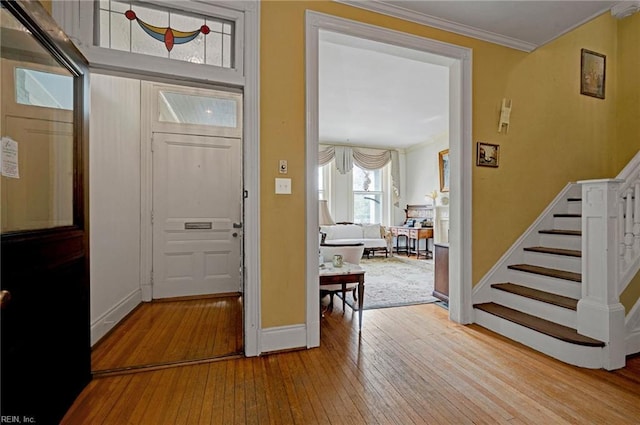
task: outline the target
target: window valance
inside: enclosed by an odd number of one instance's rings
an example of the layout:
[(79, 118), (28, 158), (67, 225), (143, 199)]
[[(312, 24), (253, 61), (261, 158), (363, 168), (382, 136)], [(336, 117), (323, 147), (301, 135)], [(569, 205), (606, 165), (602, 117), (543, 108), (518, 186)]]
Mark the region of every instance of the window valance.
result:
[(335, 159), (336, 168), (342, 175), (352, 171), (354, 162), (359, 167), (366, 170), (377, 170), (391, 163), (391, 171), (393, 198), (393, 202), (395, 206), (399, 206), (400, 192), (400, 179), (399, 158), (397, 150), (384, 150), (343, 146), (320, 146), (318, 158), (319, 158), (319, 165), (323, 166)]

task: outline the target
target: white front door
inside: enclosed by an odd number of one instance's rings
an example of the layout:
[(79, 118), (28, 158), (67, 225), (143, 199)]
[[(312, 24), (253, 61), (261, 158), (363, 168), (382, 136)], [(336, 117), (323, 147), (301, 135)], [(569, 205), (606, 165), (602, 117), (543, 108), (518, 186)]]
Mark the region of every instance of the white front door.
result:
[(153, 140), (153, 298), (161, 298), (241, 292), (242, 280), (241, 276), (242, 206), (241, 157), (242, 139), (234, 138), (162, 133), (153, 133)]

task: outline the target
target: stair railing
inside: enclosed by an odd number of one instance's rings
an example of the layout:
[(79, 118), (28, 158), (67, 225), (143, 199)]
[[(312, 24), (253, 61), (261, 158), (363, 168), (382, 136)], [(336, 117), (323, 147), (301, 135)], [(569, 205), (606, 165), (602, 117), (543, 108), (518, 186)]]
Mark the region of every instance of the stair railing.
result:
[(619, 254), (620, 258), (619, 264), (620, 278), (618, 284), (618, 293), (622, 293), (640, 268), (640, 151), (618, 176), (617, 178), (624, 181), (619, 186), (618, 218), (620, 242)]
[(604, 367), (610, 370), (624, 367), (626, 351), (625, 342), (625, 308), (620, 304), (619, 296), (640, 269), (640, 201), (640, 161), (640, 151), (615, 179), (590, 180), (578, 182), (582, 185), (582, 298), (578, 301), (577, 327), (578, 333), (606, 342)]

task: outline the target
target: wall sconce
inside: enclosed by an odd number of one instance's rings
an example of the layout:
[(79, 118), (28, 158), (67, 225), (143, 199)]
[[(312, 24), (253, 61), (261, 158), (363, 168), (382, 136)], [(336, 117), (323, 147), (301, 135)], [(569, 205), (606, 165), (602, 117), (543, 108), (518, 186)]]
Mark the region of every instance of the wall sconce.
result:
[(502, 102), (499, 123), (498, 130), (499, 134), (504, 126), (505, 129), (505, 133), (508, 133), (508, 129), (510, 117), (512, 102), (510, 99), (503, 98)]

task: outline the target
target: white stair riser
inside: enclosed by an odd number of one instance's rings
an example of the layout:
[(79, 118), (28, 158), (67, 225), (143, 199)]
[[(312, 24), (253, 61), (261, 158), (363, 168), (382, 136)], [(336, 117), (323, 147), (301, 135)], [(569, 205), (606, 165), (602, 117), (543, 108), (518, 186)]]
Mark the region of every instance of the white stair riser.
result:
[(567, 213), (574, 214), (580, 214), (582, 211), (582, 204), (581, 202), (573, 201), (569, 201), (571, 202), (567, 202)]
[(582, 222), (581, 218), (577, 217), (554, 217), (554, 229), (573, 230), (581, 230), (581, 226)]
[(544, 291), (577, 299), (581, 299), (581, 283), (539, 275), (531, 273), (523, 272), (512, 270), (508, 270), (507, 278), (506, 282), (514, 283)]
[(581, 266), (582, 262), (580, 257), (575, 257), (526, 251), (524, 253), (524, 263), (539, 266), (581, 273)]
[(582, 246), (581, 236), (565, 235), (540, 234), (540, 245), (547, 247), (565, 249), (581, 250)]
[(576, 311), (539, 301), (524, 297), (508, 292), (494, 288), (492, 288), (492, 298), (495, 303), (550, 321), (575, 329), (577, 325), (577, 315)]
[(480, 310), (474, 308), (474, 322), (497, 333), (521, 343), (531, 348), (567, 363), (582, 367), (597, 369), (603, 367), (603, 348), (599, 347), (589, 347), (568, 343), (527, 328)]

